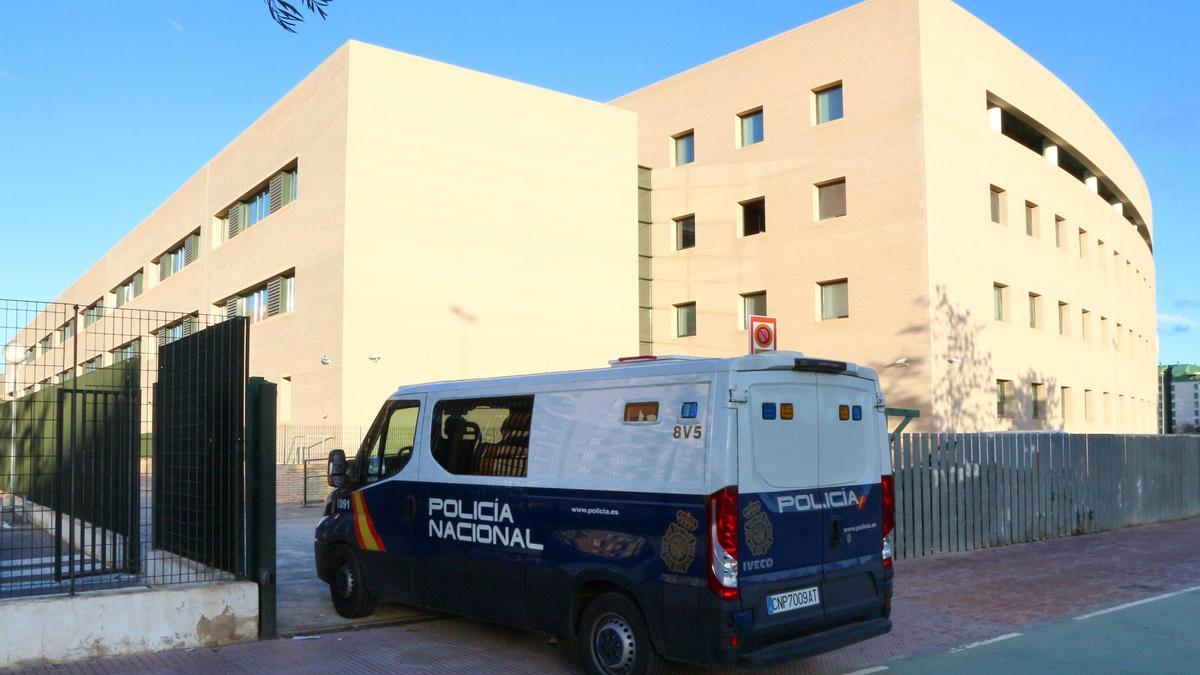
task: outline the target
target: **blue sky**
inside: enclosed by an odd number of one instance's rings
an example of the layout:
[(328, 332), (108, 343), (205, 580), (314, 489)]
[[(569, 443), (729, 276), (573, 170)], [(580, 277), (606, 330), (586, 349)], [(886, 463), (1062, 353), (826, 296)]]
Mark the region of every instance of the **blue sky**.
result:
[[(374, 0), (333, 0), (328, 21), (309, 20), (292, 35), (273, 25), (263, 5), (257, 1), (113, 0), (104, 2), (5, 2), (0, 12), (0, 297), (52, 299), (228, 142), (347, 39), (352, 38), (603, 101), (850, 5), (846, 0), (766, 1), (734, 9), (730, 3), (665, 1), (405, 2)], [(1193, 203), (1200, 191), (1200, 40), (1196, 40), (1200, 3), (1152, 0), (1134, 5), (1123, 0), (1076, 2), (963, 0), (962, 4), (1053, 71), (1093, 107), (1126, 145), (1150, 186), (1154, 210), (1162, 361), (1200, 361), (1200, 277), (1194, 257), (1200, 250), (1200, 233)]]

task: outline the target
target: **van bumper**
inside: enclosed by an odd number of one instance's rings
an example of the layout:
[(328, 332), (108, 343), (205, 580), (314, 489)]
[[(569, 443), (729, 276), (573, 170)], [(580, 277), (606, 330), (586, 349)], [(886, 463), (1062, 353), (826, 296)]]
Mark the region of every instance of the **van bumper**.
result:
[(317, 576), (323, 581), (328, 583), (331, 576), (329, 572), (329, 562), (332, 551), (332, 543), (314, 539), (314, 555), (316, 571)]
[(844, 625), (817, 633), (807, 635), (783, 642), (773, 644), (753, 652), (739, 655), (737, 665), (748, 667), (762, 667), (811, 656), (833, 650), (890, 632), (892, 625), (890, 619), (880, 618)]

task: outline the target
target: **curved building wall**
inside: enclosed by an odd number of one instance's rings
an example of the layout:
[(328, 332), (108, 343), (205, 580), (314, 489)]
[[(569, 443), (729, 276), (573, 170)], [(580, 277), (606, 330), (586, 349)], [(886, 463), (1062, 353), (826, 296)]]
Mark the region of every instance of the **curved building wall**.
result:
[[(1157, 338), (1155, 315), (1155, 272), (1151, 247), (1152, 215), (1146, 184), (1123, 146), (1088, 106), (1055, 76), (999, 34), (952, 3), (939, 0), (920, 1), (922, 91), (927, 185), (933, 384), (931, 407), (933, 425), (942, 428), (1053, 429), (1154, 433), (1155, 429)], [(1041, 154), (1013, 137), (1016, 118), (1039, 130), (1053, 147)], [(1087, 163), (1097, 177), (1090, 185), (1059, 166), (1067, 153)], [(1001, 188), (1001, 223), (993, 222), (992, 191)], [(996, 320), (996, 284), (1004, 301), (1003, 318)], [(1026, 221), (1027, 203), (1034, 205), (1032, 235)], [(1005, 411), (998, 410), (999, 390), (1004, 390)], [(988, 112), (989, 103), (1005, 110)]]

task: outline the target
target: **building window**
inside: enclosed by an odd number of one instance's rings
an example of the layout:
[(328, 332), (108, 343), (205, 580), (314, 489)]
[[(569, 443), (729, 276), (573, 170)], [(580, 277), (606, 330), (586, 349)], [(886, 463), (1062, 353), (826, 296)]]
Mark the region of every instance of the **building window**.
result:
[(1060, 410), (1061, 420), (1065, 422), (1071, 420), (1072, 406), (1072, 391), (1070, 387), (1062, 386), (1060, 389)]
[(824, 282), (818, 285), (820, 297), (820, 320), (824, 321), (829, 320), (849, 318), (848, 285), (848, 280), (842, 279)]
[(1032, 419), (1037, 420), (1044, 420), (1046, 403), (1045, 385), (1041, 383), (1031, 383), (1031, 407)]
[(51, 349), (53, 341), (53, 334), (49, 334), (41, 339), (38, 344), (38, 355), (44, 354)]
[(1006, 195), (1004, 190), (994, 185), (990, 187), (990, 215), (992, 223), (1003, 224), (1005, 219), (1005, 211)]
[(1008, 286), (998, 283), (994, 283), (993, 288), (994, 312), (994, 321), (1009, 321), (1009, 308), (1008, 297), (1009, 291)]
[(818, 208), (818, 221), (847, 215), (846, 181), (844, 177), (831, 181), (816, 185), (816, 192)]
[(766, 227), (765, 218), (765, 198), (761, 197), (746, 201), (740, 202), (741, 228), (742, 236), (749, 236), (765, 232)]
[(682, 166), (695, 162), (694, 132), (689, 130), (673, 137), (672, 142), (674, 166)]
[(1041, 295), (1034, 293), (1029, 293), (1028, 297), (1029, 311), (1029, 324), (1030, 328), (1039, 330), (1043, 327), (1042, 318), (1042, 306)]
[(87, 360), (82, 363), (82, 370), (85, 375), (96, 371), (103, 367), (103, 361), (104, 355), (102, 354), (91, 359)]
[(1012, 417), (1013, 411), (1013, 381), (998, 379), (996, 382), (996, 408), (997, 416), (1003, 418)]
[(758, 109), (746, 112), (739, 115), (739, 146), (743, 147), (759, 143), (764, 140), (764, 127), (763, 112), (762, 107)]
[(132, 341), (122, 346), (112, 350), (113, 360), (114, 364), (136, 357), (140, 354), (141, 341), (140, 338)]
[(198, 256), (200, 245), (200, 236), (198, 230), (191, 234), (175, 247), (160, 255), (156, 261), (159, 281), (162, 281), (181, 271), (188, 265), (195, 261)]
[(1081, 309), (1081, 337), (1084, 342), (1090, 342), (1092, 334), (1090, 312), (1085, 309)]
[(1099, 336), (1102, 346), (1105, 347), (1109, 346), (1109, 321), (1107, 317), (1101, 316), (1100, 319), (1100, 331)]
[(114, 290), (115, 307), (120, 308), (127, 304), (142, 293), (143, 287), (143, 273), (139, 270), (129, 279)]
[(1039, 217), (1038, 206), (1031, 202), (1025, 201), (1025, 212), (1026, 234), (1031, 237), (1036, 238), (1040, 237), (1039, 224)]
[(66, 340), (72, 338), (75, 334), (75, 323), (73, 319), (68, 321), (58, 328), (59, 338), (60, 344), (65, 344)]
[(267, 184), (248, 197), (238, 201), (229, 207), (221, 218), (225, 237), (229, 239), (261, 221), (298, 198), (298, 168), (279, 172), (271, 177)]
[(842, 118), (844, 114), (843, 107), (843, 88), (841, 82), (814, 91), (815, 99), (816, 125), (822, 124)]
[(252, 324), (272, 316), (289, 312), (295, 309), (295, 282), (294, 275), (290, 273), (274, 278), (257, 287), (236, 296), (229, 298), (223, 303), (226, 316), (230, 318), (239, 316), (247, 317)]
[(1061, 335), (1066, 336), (1070, 334), (1069, 325), (1069, 320), (1070, 312), (1068, 304), (1060, 301), (1058, 304), (1058, 334)]
[(689, 249), (695, 247), (695, 219), (694, 215), (690, 215), (674, 219), (676, 230), (676, 246), (677, 250)]
[(766, 316), (768, 311), (767, 306), (767, 296), (765, 291), (746, 294), (741, 294), (741, 301), (742, 307), (740, 329), (747, 330), (750, 324), (749, 316)]
[(1081, 228), (1078, 231), (1078, 251), (1080, 259), (1087, 260), (1087, 231)]
[(62, 371), (58, 376), (59, 383), (66, 383), (70, 382), (74, 380), (75, 374), (73, 368)]
[(82, 311), (84, 328), (89, 327), (95, 323), (104, 316), (104, 311), (103, 298), (99, 299)]
[(690, 302), (681, 304), (675, 305), (676, 333), (676, 337), (686, 337), (695, 336), (697, 331), (696, 310), (696, 303)]
[(1066, 220), (1060, 216), (1055, 215), (1055, 241), (1057, 247), (1065, 250), (1068, 246), (1067, 240), (1068, 236), (1068, 230)]
[(270, 192), (269, 188), (265, 188), (247, 200), (246, 219), (245, 227), (250, 227), (265, 219), (270, 213)]

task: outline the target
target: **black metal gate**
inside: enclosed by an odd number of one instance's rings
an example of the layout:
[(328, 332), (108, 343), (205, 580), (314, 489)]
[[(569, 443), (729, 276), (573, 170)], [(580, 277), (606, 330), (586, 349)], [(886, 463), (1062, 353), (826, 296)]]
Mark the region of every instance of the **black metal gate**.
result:
[[(139, 428), (140, 391), (136, 366), (125, 371), (133, 374), (118, 388), (65, 388), (58, 391), (55, 475), (50, 503), (54, 511), (55, 553), (54, 581), (137, 571), (140, 535)], [(64, 543), (68, 552), (82, 551), (74, 555), (63, 556)]]
[(228, 320), (159, 348), (157, 382), (154, 387), (153, 420), (153, 526), (154, 547), (238, 576), (248, 575), (245, 545), (246, 498), (245, 443), (247, 321), (243, 318)]

